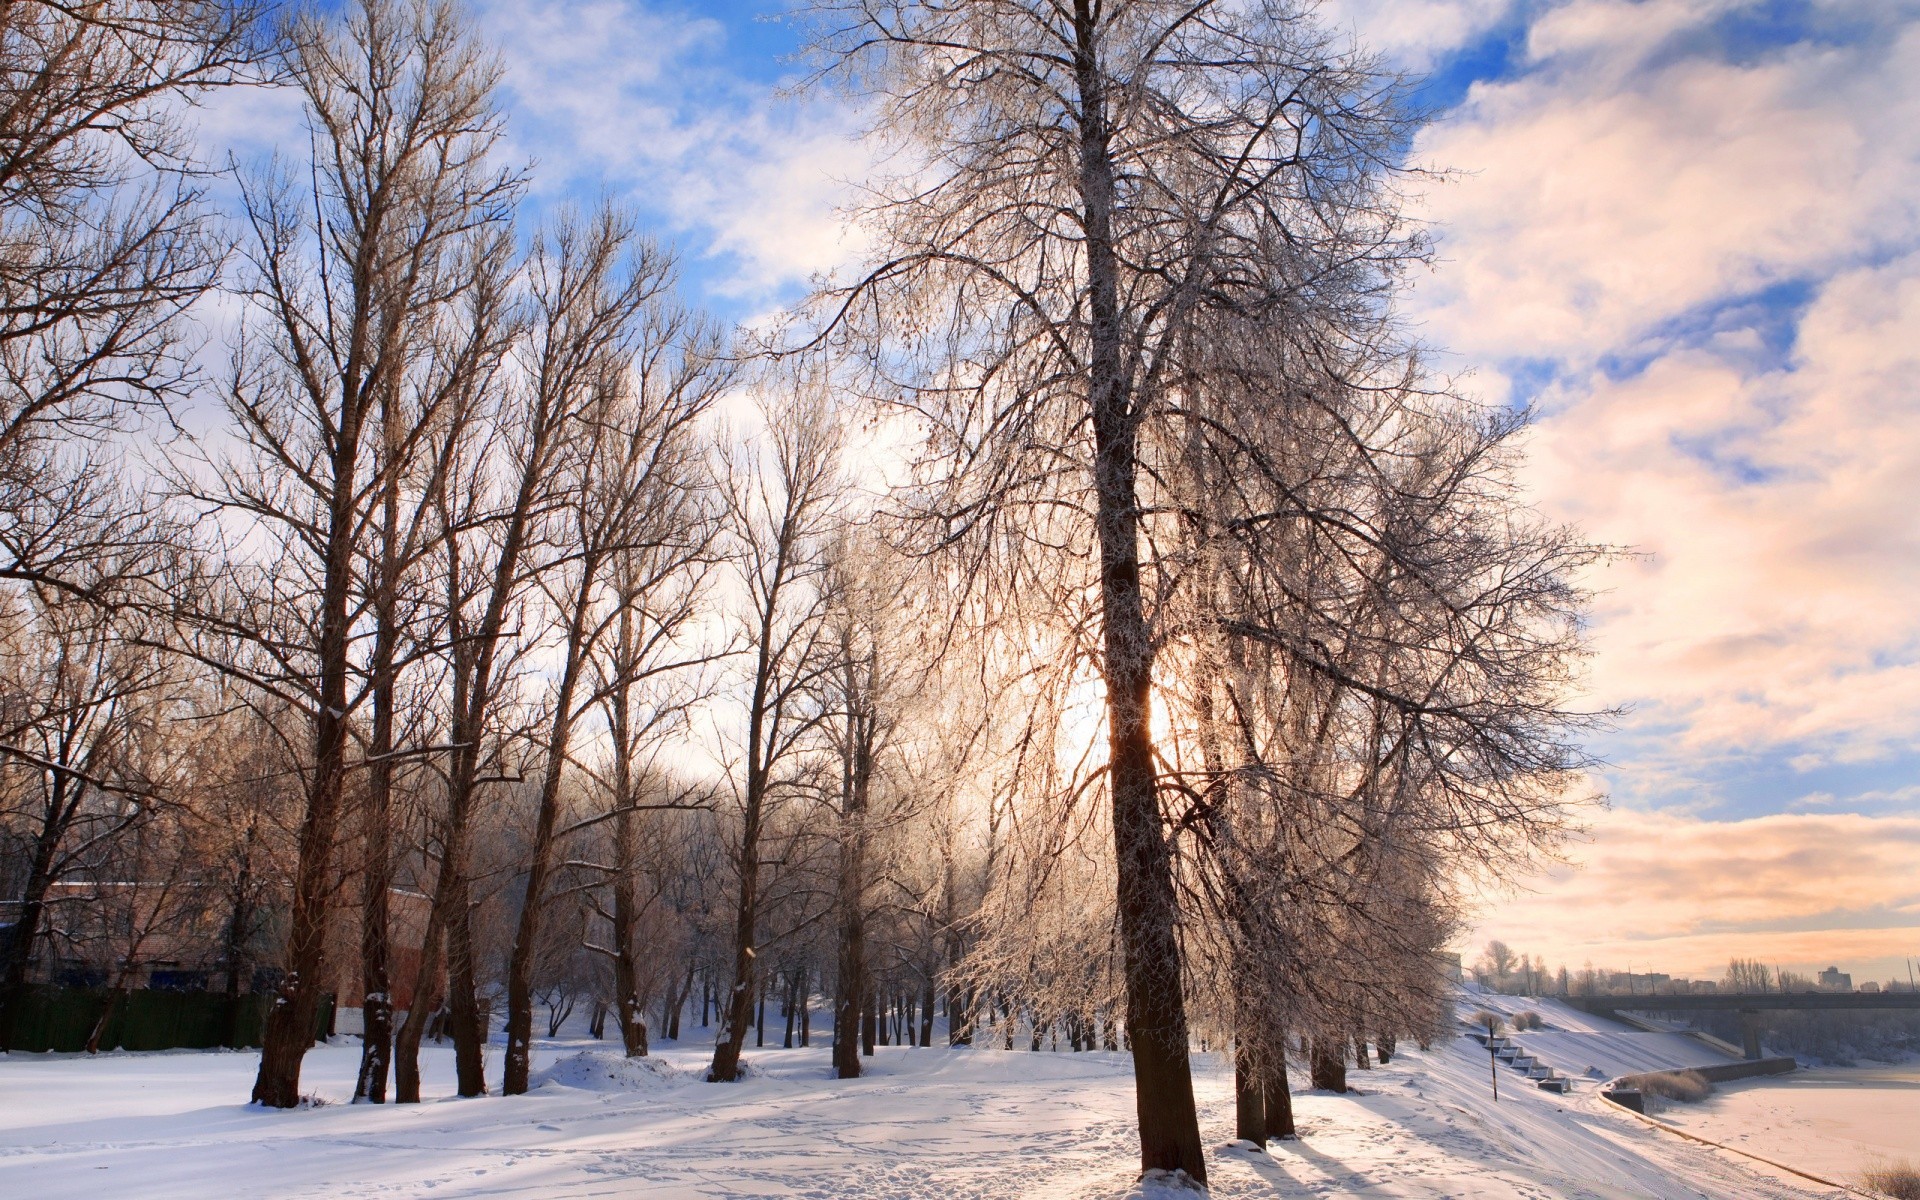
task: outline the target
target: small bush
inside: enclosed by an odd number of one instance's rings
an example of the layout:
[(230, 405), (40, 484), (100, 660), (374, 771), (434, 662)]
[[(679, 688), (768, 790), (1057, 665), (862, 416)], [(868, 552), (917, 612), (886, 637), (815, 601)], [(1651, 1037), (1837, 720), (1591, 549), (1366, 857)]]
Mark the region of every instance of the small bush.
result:
[(1654, 1072), (1623, 1077), (1620, 1082), (1626, 1086), (1636, 1088), (1646, 1094), (1686, 1103), (1700, 1101), (1713, 1093), (1713, 1085), (1695, 1070)]
[(1540, 1015), (1532, 1010), (1524, 1010), (1513, 1017), (1513, 1026), (1517, 1031), (1536, 1030), (1542, 1029), (1544, 1024)]
[(1504, 1020), (1500, 1015), (1488, 1010), (1482, 1009), (1474, 1012), (1467, 1019), (1468, 1023), (1477, 1029), (1490, 1030), (1496, 1034), (1506, 1026)]
[(1909, 1162), (1901, 1161), (1878, 1165), (1863, 1172), (1862, 1180), (1867, 1187), (1895, 1200), (1920, 1200), (1920, 1168)]

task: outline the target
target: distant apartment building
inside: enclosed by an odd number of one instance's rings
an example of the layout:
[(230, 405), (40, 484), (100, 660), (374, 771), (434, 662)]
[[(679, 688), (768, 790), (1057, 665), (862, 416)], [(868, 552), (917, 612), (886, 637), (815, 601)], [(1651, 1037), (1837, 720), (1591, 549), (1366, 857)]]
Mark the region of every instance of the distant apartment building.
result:
[(1824, 991), (1840, 991), (1851, 992), (1854, 987), (1849, 973), (1842, 972), (1835, 966), (1831, 966), (1820, 973), (1818, 981), (1820, 989)]

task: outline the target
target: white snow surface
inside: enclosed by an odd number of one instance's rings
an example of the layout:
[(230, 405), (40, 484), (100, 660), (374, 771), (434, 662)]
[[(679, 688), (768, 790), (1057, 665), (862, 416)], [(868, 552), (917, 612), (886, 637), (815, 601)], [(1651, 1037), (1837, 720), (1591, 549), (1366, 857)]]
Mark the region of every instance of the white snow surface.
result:
[[(410, 1106), (349, 1105), (358, 1039), (340, 1038), (309, 1053), (302, 1087), (328, 1103), (288, 1112), (246, 1106), (255, 1055), (221, 1052), (0, 1057), (0, 1197), (685, 1197), (1107, 1198), (1179, 1195), (1167, 1183), (1136, 1184), (1132, 1082), (1125, 1054), (882, 1047), (861, 1080), (831, 1080), (826, 1048), (747, 1050), (754, 1069), (740, 1084), (704, 1083), (709, 1046), (668, 1043), (645, 1063), (626, 1063), (607, 1044), (571, 1038), (536, 1044), (536, 1087), (526, 1096), (452, 1100), (451, 1050), (432, 1046), (422, 1054), (429, 1102)], [(1301, 1138), (1260, 1152), (1232, 1140), (1231, 1072), (1218, 1056), (1199, 1055), (1194, 1070), (1214, 1196), (1347, 1196), (1505, 1200), (1512, 1198), (1706, 1197), (1710, 1200), (1770, 1200), (1836, 1194), (1648, 1127), (1607, 1107), (1587, 1080), (1565, 1097), (1540, 1091), (1502, 1067), (1500, 1103), (1490, 1101), (1486, 1050), (1467, 1036), (1450, 1036), (1423, 1053), (1408, 1045), (1388, 1066), (1349, 1074), (1355, 1094), (1296, 1093)], [(1593, 1019), (1530, 1002), (1558, 1031), (1519, 1037), (1565, 1075), (1594, 1065), (1609, 1075), (1664, 1062), (1672, 1048), (1633, 1039), (1676, 1037), (1607, 1030)], [(1564, 1062), (1547, 1051), (1549, 1039), (1581, 1051)], [(1500, 998), (1468, 996), (1463, 1011)]]
[(1658, 1118), (1703, 1137), (1840, 1181), (1856, 1179), (1862, 1168), (1879, 1162), (1920, 1161), (1920, 1065), (1912, 1064), (1815, 1069), (1779, 1078), (1716, 1085), (1715, 1094), (1700, 1103), (1669, 1106)]

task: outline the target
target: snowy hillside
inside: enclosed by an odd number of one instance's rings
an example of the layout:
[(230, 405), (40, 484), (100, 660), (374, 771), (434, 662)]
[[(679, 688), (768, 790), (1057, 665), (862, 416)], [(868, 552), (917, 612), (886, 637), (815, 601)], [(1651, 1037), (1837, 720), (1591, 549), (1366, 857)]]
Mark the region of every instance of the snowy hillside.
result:
[[(331, 1102), (318, 1108), (276, 1113), (242, 1105), (256, 1061), (250, 1054), (190, 1053), (65, 1058), (19, 1055), (0, 1060), (0, 1196), (504, 1197), (1114, 1197), (1131, 1187), (1133, 1093), (1122, 1054), (883, 1048), (867, 1078), (841, 1083), (828, 1078), (826, 1049), (750, 1051), (751, 1075), (733, 1086), (700, 1082), (707, 1046), (668, 1047), (648, 1065), (628, 1064), (588, 1040), (542, 1045), (540, 1085), (527, 1097), (444, 1100), (402, 1109), (346, 1106), (358, 1047), (345, 1038), (310, 1055), (306, 1088)], [(1298, 1094), (1302, 1138), (1261, 1155), (1231, 1141), (1230, 1077), (1217, 1058), (1202, 1057), (1196, 1073), (1216, 1195), (1503, 1198), (1683, 1196), (1733, 1200), (1829, 1194), (1758, 1174), (1751, 1165), (1642, 1126), (1606, 1108), (1585, 1079), (1566, 1097), (1540, 1091), (1504, 1068), (1500, 1104), (1490, 1102), (1486, 1049), (1464, 1035), (1350, 1077), (1355, 1095)], [(1569, 1075), (1593, 1066), (1606, 1073), (1674, 1061), (1684, 1037), (1608, 1030), (1559, 1006), (1534, 1004), (1556, 1031), (1521, 1035)], [(427, 1091), (450, 1091), (450, 1053), (429, 1054)]]

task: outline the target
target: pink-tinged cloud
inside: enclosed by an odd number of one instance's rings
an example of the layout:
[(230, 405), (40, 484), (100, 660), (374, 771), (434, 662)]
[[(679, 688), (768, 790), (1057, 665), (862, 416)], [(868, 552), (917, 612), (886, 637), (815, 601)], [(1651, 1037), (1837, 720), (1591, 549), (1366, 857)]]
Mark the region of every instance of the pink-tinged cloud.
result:
[[(1920, 208), (1920, 20), (1856, 45), (1795, 45), (1742, 62), (1661, 51), (1673, 38), (1740, 6), (1732, 0), (1588, 0), (1548, 8), (1528, 32), (1526, 69), (1510, 80), (1476, 85), (1463, 107), (1430, 130), (1421, 153), (1460, 174), (1429, 197), (1447, 263), (1417, 292), (1414, 309), (1434, 342), (1487, 369), (1468, 385), (1501, 400), (1509, 387), (1501, 364), (1551, 362), (1554, 382), (1532, 397), (1545, 414), (1530, 475), (1545, 510), (1639, 555), (1600, 572), (1593, 687), (1602, 703), (1634, 705), (1640, 726), (1677, 730), (1672, 745), (1697, 755), (1792, 746), (1801, 766), (1866, 759), (1920, 745), (1920, 521)], [(1764, 343), (1765, 322), (1792, 318), (1744, 297), (1786, 280), (1811, 297), (1789, 353)]]
[(1561, 868), (1532, 883), (1534, 890), (1497, 902), (1466, 941), (1469, 959), (1488, 938), (1501, 938), (1519, 952), (1542, 954), (1577, 971), (1583, 963), (1718, 980), (1731, 957), (1755, 958), (1795, 970), (1839, 965), (1860, 980), (1904, 974), (1903, 956), (1920, 956), (1920, 818), (1879, 818), (1850, 814), (1783, 814), (1730, 822), (1705, 821), (1667, 813), (1613, 811), (1597, 822), (1575, 868)]
[(1594, 687), (1610, 701), (1640, 703), (1647, 718), (1685, 722), (1680, 742), (1697, 750), (1818, 742), (1836, 759), (1858, 758), (1910, 746), (1920, 737), (1920, 605), (1920, 521), (1920, 350), (1920, 255), (1828, 280), (1809, 308), (1789, 362), (1777, 369), (1749, 370), (1709, 350), (1676, 351), (1624, 382), (1585, 376), (1578, 397), (1556, 409), (1535, 438), (1532, 477), (1547, 508), (1577, 521), (1592, 535), (1642, 554), (1601, 572)]
[(1532, 28), (1526, 72), (1510, 80), (1475, 84), (1465, 104), (1430, 128), (1418, 148), (1424, 160), (1461, 174), (1428, 197), (1447, 265), (1423, 287), (1418, 306), (1439, 344), (1472, 361), (1551, 356), (1583, 364), (1602, 354), (1659, 349), (1658, 323), (1699, 306), (1780, 281), (1855, 263), (1866, 254), (1913, 243), (1920, 159), (1920, 26), (1907, 27), (1885, 44), (1790, 47), (1754, 63), (1736, 64), (1698, 56), (1650, 57), (1668, 36), (1734, 5), (1646, 0), (1642, 3), (1575, 3), (1552, 9)]

